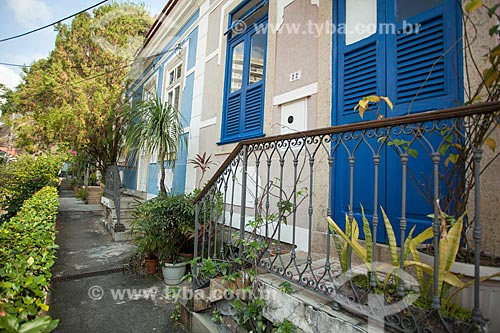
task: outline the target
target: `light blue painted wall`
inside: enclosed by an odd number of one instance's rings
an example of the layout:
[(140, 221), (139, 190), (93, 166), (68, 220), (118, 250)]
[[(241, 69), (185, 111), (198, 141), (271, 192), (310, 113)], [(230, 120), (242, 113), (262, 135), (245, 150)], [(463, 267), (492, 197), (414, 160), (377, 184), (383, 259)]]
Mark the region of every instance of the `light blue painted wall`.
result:
[(137, 175), (136, 168), (135, 166), (133, 167), (120, 167), (119, 170), (124, 172), (123, 173), (123, 178), (122, 183), (125, 188), (135, 190), (137, 185), (136, 183)]
[[(178, 32), (170, 41), (162, 51), (158, 52), (159, 54), (155, 59), (143, 72), (136, 80), (129, 90), (132, 91), (136, 89), (138, 84), (145, 78), (148, 79), (155, 73), (156, 73), (157, 69), (152, 71), (152, 68), (159, 65), (158, 64), (160, 60), (164, 54), (169, 54), (164, 61), (163, 59), (163, 63), (167, 62), (170, 57), (174, 56), (176, 52), (171, 52), (179, 42), (183, 42), (179, 39), (196, 21), (199, 17), (199, 11), (198, 9), (188, 21)], [(190, 47), (194, 48), (194, 52), (189, 52), (194, 54), (193, 65), (196, 59), (197, 35), (197, 28), (189, 35), (191, 36), (196, 30), (196, 40), (190, 39)], [(194, 45), (191, 44), (192, 41)], [(188, 62), (189, 65), (189, 59)]]
[[(179, 148), (178, 158), (173, 172), (174, 176), (171, 192), (178, 194), (184, 193), (186, 181), (187, 155), (187, 139), (190, 133), (185, 133), (183, 142)], [(191, 72), (185, 79), (185, 85), (182, 94), (181, 106), (182, 126), (187, 128), (190, 124), (194, 89), (194, 79), (195, 73)], [(185, 65), (185, 72), (191, 71), (196, 65), (196, 55), (198, 44), (198, 28), (195, 28), (188, 36), (189, 41), (187, 61)], [(159, 191), (158, 185), (159, 167), (159, 163), (150, 163), (148, 171), (148, 186), (147, 193), (153, 195), (158, 195)], [(148, 79), (158, 71), (158, 82), (157, 88), (160, 99), (163, 92), (163, 77), (165, 69), (164, 64), (173, 56), (175, 56), (174, 52), (171, 52), (161, 65), (154, 71), (148, 74)], [(181, 36), (197, 19), (200, 13), (196, 12), (186, 25), (180, 30), (177, 36)], [(164, 51), (168, 50), (174, 46), (179, 42), (179, 37), (176, 37), (167, 45)], [(169, 163), (165, 163), (165, 168), (173, 168)], [(144, 72), (146, 73), (152, 68), (150, 67)], [(156, 60), (152, 66), (158, 62)]]
[(188, 37), (189, 41), (189, 47), (187, 63), (187, 69), (189, 70), (193, 68), (195, 66), (196, 62), (197, 49), (198, 35), (198, 28), (197, 28), (193, 30)]
[(176, 194), (182, 194), (185, 190), (186, 176), (187, 160), (188, 142), (187, 138), (189, 137), (189, 133), (185, 133), (181, 141), (182, 141), (179, 147), (178, 158), (174, 171), (174, 175), (172, 187), (172, 192)]
[(192, 108), (192, 104), (194, 89), (193, 91), (194, 85), (194, 72), (186, 77), (186, 84), (182, 94), (181, 109), (181, 117), (182, 115), (181, 123), (183, 127), (189, 126), (191, 118)]
[(149, 165), (148, 174), (148, 183), (147, 185), (148, 193), (155, 195), (158, 195), (159, 191), (158, 182), (158, 174), (160, 170), (160, 165), (156, 163), (152, 163)]

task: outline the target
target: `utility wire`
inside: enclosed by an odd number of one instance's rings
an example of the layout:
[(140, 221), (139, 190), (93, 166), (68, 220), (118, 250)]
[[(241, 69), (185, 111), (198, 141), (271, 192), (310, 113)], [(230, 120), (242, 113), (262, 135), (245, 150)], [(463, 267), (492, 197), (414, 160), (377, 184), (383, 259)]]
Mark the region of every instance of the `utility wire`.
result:
[[(178, 45), (177, 44), (174, 48), (151, 55), (151, 56), (135, 58), (132, 62), (138, 62), (152, 58), (163, 55), (176, 49), (178, 49)], [(0, 62), (0, 66), (1, 65), (16, 67), (24, 67), (29, 68), (33, 66), (31, 65), (19, 64), (7, 62)], [(94, 67), (102, 67), (112, 65), (116, 63), (112, 62), (108, 62), (110, 63), (95, 64)], [(69, 66), (69, 68), (74, 69), (83, 69), (82, 65), (76, 65), (72, 66)], [(124, 63), (129, 61), (125, 58), (122, 62)], [(42, 67), (42, 69), (47, 67), (48, 65), (47, 63), (46, 67)]]
[(26, 65), (16, 64), (12, 63), (0, 62), (0, 65), (8, 66), (17, 67), (30, 67), (32, 66)]
[(27, 32), (17, 35), (9, 37), (2, 39), (0, 39), (0, 42), (4, 42), (10, 40), (19, 38), (38, 31), (45, 29), (63, 21), (87, 11), (96, 7), (110, 0), (104, 0), (94, 5), (80, 11), (74, 14), (70, 15), (52, 23), (46, 25)]
[(68, 86), (72, 86), (77, 85), (84, 82), (92, 80), (96, 78), (110, 74), (126, 68), (134, 64), (134, 63), (143, 62), (155, 57), (161, 56), (179, 49), (181, 43), (180, 43), (169, 49), (150, 56), (145, 57), (136, 59), (133, 61), (126, 64), (98, 74), (84, 78), (82, 80), (71, 82), (66, 83), (57, 87), (48, 88), (47, 90), (51, 91), (55, 91), (58, 89), (67, 88)]

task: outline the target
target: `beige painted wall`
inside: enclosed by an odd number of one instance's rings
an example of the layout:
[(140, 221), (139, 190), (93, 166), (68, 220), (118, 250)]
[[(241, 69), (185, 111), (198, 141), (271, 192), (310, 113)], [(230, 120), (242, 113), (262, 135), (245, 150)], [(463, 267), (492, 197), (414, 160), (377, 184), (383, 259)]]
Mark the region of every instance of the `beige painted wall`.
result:
[[(316, 92), (304, 97), (307, 101), (307, 129), (330, 126), (331, 72), (331, 34), (318, 34), (313, 30), (308, 30), (308, 22), (316, 24), (331, 21), (331, 1), (321, 1), (319, 6), (312, 1), (295, 0), (283, 9), (283, 23), (276, 32), (279, 1), (270, 1), (268, 15), (269, 25), (267, 48), (266, 83), (264, 131), (267, 136), (280, 134), (281, 109), (283, 105), (274, 103), (274, 97), (292, 92), (286, 101), (293, 101), (296, 97), (293, 92), (312, 84), (317, 84)], [(236, 144), (219, 145), (215, 144), (220, 140), (220, 130), (222, 114), (226, 45), (227, 41), (226, 37), (220, 38), (221, 27), (227, 27), (228, 14), (240, 1), (223, 1), (209, 13), (205, 65), (202, 112), (201, 117), (202, 126), (200, 130), (199, 153), (206, 152), (212, 154), (215, 161), (220, 166)], [(324, 180), (328, 178), (326, 152), (317, 157), (315, 168), (314, 189), (307, 194), (314, 197), (314, 213), (313, 228), (323, 234), (326, 230), (325, 218), (328, 193)], [(308, 200), (301, 205), (297, 215), (297, 226), (307, 229), (309, 222), (307, 210)], [(287, 161), (287, 173), (283, 182), (284, 186), (289, 186), (294, 180), (290, 178), (291, 162)], [(302, 75), (301, 79), (290, 83), (289, 76), (294, 71), (301, 71)], [(276, 177), (279, 173), (279, 167), (276, 158), (273, 158), (272, 176)], [(218, 167), (213, 165), (202, 181), (207, 182)], [(308, 185), (310, 180), (308, 174), (301, 178), (302, 184)], [(293, 33), (293, 26), (302, 28), (298, 33)], [(260, 174), (264, 174), (265, 167), (261, 165)], [(198, 170), (197, 179), (201, 176)], [(211, 5), (217, 2), (211, 1)], [(250, 160), (250, 166), (254, 162)]]
[[(480, 9), (470, 15), (470, 20), (467, 20), (464, 29), (464, 52), (470, 61), (464, 61), (465, 91), (465, 101), (471, 100), (472, 94), (477, 88), (482, 81), (482, 73), (487, 64), (484, 60), (484, 55), (492, 48), (497, 45), (498, 41), (488, 35), (488, 31), (496, 22), (496, 20), (488, 18), (484, 9)], [(481, 197), (480, 204), (482, 232), (481, 250), (492, 253), (500, 256), (500, 159), (496, 158), (494, 162), (488, 166), (481, 176)], [(491, 137), (496, 141), (497, 145), (496, 152), (485, 146), (483, 152), (482, 167), (488, 164), (497, 153), (500, 146), (500, 130), (497, 128)], [(474, 216), (475, 209), (474, 204), (474, 194), (470, 196), (468, 212), (470, 216)], [(494, 0), (488, 0), (484, 2), (490, 7), (499, 2)], [(468, 233), (470, 239), (472, 240), (472, 228)], [(469, 59), (475, 59), (474, 63)]]

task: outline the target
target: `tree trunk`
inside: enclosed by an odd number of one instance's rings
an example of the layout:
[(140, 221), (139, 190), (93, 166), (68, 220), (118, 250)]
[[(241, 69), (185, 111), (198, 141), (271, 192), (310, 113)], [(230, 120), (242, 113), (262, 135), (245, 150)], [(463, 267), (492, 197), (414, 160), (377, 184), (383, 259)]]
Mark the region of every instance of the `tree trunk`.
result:
[(164, 166), (165, 158), (165, 152), (161, 151), (159, 155), (159, 159), (158, 160), (160, 164), (160, 171), (161, 175), (160, 180), (160, 192), (162, 195), (166, 195), (166, 190), (164, 182), (165, 180), (165, 164)]

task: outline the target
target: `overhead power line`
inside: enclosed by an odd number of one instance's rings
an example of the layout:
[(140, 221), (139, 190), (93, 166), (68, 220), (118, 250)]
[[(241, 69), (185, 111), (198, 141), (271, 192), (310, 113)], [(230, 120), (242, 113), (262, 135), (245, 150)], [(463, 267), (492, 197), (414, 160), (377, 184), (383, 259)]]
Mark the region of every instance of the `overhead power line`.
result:
[(46, 89), (46, 91), (54, 91), (60, 89), (65, 89), (69, 86), (73, 86), (107, 75), (114, 73), (118, 71), (126, 68), (136, 63), (144, 62), (152, 58), (165, 55), (178, 49), (181, 42), (171, 48), (155, 54), (146, 57), (136, 58), (135, 60), (123, 63), (125, 64), (111, 69), (107, 71), (96, 74), (82, 79), (78, 81), (67, 82), (66, 84)]
[(16, 64), (12, 63), (0, 62), (0, 65), (8, 66), (17, 67), (30, 67), (32, 66), (26, 65)]
[(0, 39), (0, 42), (3, 42), (22, 37), (33, 33), (47, 28), (80, 14), (85, 12), (98, 6), (110, 0), (104, 0), (92, 6), (91, 6), (76, 13), (63, 18), (59, 20), (54, 22), (35, 29), (21, 34), (9, 37), (2, 39)]

